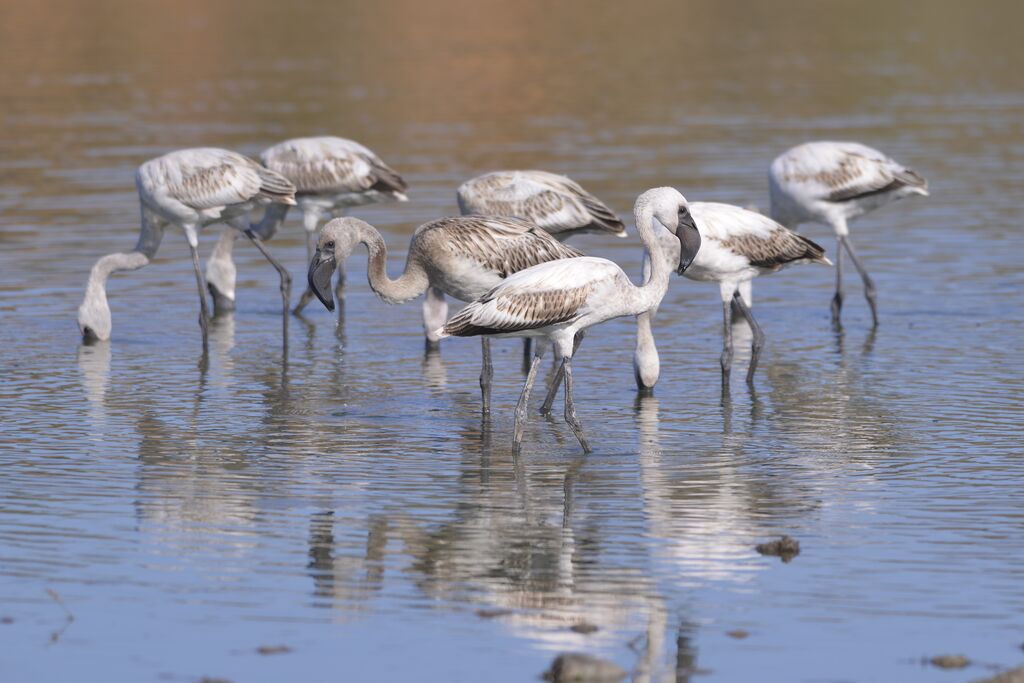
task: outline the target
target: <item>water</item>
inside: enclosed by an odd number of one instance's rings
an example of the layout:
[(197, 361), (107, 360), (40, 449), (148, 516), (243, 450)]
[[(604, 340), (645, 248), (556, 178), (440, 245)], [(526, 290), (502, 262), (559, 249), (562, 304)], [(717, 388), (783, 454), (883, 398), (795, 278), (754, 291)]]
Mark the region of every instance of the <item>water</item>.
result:
[[(1024, 504), (1021, 497), (1021, 295), (1019, 198), (1024, 176), (1024, 57), (1017, 34), (1024, 12), (1018, 5), (848, 3), (747, 5), (463, 3), (167, 5), (64, 3), (6, 6), (0, 26), (0, 368), (0, 618), (3, 680), (119, 680), (533, 680), (559, 651), (582, 650), (616, 661), (639, 680), (968, 681), (1024, 660)], [(746, 355), (740, 351), (731, 404), (722, 405), (718, 384), (719, 310), (715, 288), (675, 278), (656, 324), (663, 370), (655, 399), (635, 400), (631, 324), (618, 320), (590, 333), (575, 365), (580, 414), (597, 451), (585, 459), (562, 421), (532, 418), (522, 458), (511, 457), (511, 412), (522, 380), (518, 344), (496, 343), (495, 417), (482, 427), (478, 412), (478, 343), (452, 339), (438, 356), (424, 356), (418, 306), (386, 307), (369, 293), (359, 258), (349, 261), (351, 283), (342, 323), (319, 308), (291, 322), (284, 348), (274, 273), (251, 247), (239, 243), (239, 311), (213, 324), (209, 368), (200, 369), (197, 301), (183, 238), (171, 233), (152, 266), (112, 278), (113, 342), (79, 347), (74, 315), (89, 268), (97, 256), (133, 245), (139, 221), (131, 174), (139, 162), (176, 146), (221, 145), (253, 153), (282, 138), (313, 133), (343, 134), (370, 145), (409, 180), (411, 202), (356, 210), (386, 234), (396, 270), (415, 225), (455, 211), (454, 188), (463, 178), (498, 167), (536, 167), (570, 173), (623, 214), (646, 187), (671, 183), (694, 199), (766, 206), (766, 166), (775, 153), (808, 138), (849, 138), (877, 146), (928, 176), (933, 196), (893, 205), (854, 224), (853, 238), (879, 285), (882, 326), (874, 333), (853, 275), (842, 334), (828, 325), (832, 270), (805, 265), (757, 281), (755, 310), (769, 338), (754, 394), (741, 384)], [(576, 244), (638, 273), (640, 249), (632, 239), (585, 237)], [(300, 279), (305, 259), (302, 232), (294, 219), (270, 246)], [(785, 532), (801, 540), (803, 552), (789, 564), (757, 555), (752, 546)], [(962, 672), (939, 672), (921, 659), (962, 652), (975, 662)], [(825, 228), (808, 226), (807, 234), (834, 248)], [(588, 636), (567, 628), (581, 620), (601, 628)], [(261, 656), (256, 648), (280, 644), (292, 652)]]

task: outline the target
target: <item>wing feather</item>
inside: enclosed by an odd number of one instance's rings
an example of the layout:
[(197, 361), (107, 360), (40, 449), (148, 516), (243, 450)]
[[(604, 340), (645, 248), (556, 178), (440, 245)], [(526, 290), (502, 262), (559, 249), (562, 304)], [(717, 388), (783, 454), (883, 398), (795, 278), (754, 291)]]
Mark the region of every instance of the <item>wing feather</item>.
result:
[(281, 174), (295, 184), (300, 194), (324, 194), (359, 193), (374, 190), (385, 194), (402, 195), (407, 187), (401, 176), (369, 149), (353, 141), (335, 137), (294, 138), (273, 146), (261, 153), (260, 158), (265, 166)]
[(802, 185), (813, 198), (836, 202), (844, 202), (895, 191), (907, 187), (923, 194), (927, 194), (927, 181), (918, 173), (902, 165), (878, 151), (859, 143), (845, 142), (814, 142), (800, 145), (776, 159), (774, 173), (785, 183)]
[(522, 171), (497, 171), (479, 176), (463, 183), (458, 190), (458, 200), (463, 213), (521, 217), (535, 223), (545, 230), (555, 234), (583, 231), (602, 231), (624, 234), (625, 226), (607, 206), (572, 180), (566, 177), (542, 171), (526, 170)]
[(542, 264), (514, 274), (483, 297), (465, 307), (445, 324), (442, 331), (449, 336), (472, 336), (484, 334), (504, 334), (536, 329), (572, 322), (583, 315), (589, 297), (602, 282), (621, 275), (621, 270), (613, 263), (604, 259), (581, 257)]
[(825, 249), (816, 243), (790, 230), (773, 220), (759, 213), (731, 205), (711, 202), (693, 202), (689, 206), (703, 238), (719, 242), (722, 247), (742, 256), (753, 266), (770, 269), (776, 269), (784, 265), (801, 261), (829, 263), (825, 255)]
[(582, 256), (582, 252), (561, 243), (529, 221), (512, 217), (480, 216), (462, 216), (441, 219), (425, 224), (418, 229), (416, 242), (426, 251), (431, 250), (430, 242), (437, 242), (437, 248), (451, 255), (471, 258), (483, 267), (497, 273), (503, 278), (530, 267), (551, 261)]

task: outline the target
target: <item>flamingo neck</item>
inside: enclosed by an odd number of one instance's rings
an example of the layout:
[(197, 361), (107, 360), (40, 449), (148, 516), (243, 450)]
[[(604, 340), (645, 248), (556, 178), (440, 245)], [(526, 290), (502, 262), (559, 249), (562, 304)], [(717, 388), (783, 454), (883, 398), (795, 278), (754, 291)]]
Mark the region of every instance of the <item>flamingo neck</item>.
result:
[(112, 273), (127, 270), (134, 270), (142, 267), (148, 263), (150, 258), (140, 251), (132, 251), (109, 254), (99, 259), (91, 269), (89, 279), (87, 283), (85, 297), (86, 301), (92, 301), (106, 303), (105, 285), (107, 280)]
[(636, 288), (635, 309), (632, 313), (637, 314), (647, 311), (657, 306), (667, 291), (671, 269), (666, 260), (663, 247), (657, 237), (654, 224), (654, 211), (649, 201), (642, 197), (634, 208), (634, 216), (636, 225), (642, 241), (650, 256), (650, 267), (645, 269), (649, 274), (645, 281), (640, 287)]
[(358, 242), (366, 246), (368, 253), (368, 267), (367, 271), (369, 283), (374, 292), (387, 303), (392, 304), (402, 303), (423, 294), (429, 285), (429, 278), (419, 259), (415, 257), (415, 250), (411, 243), (405, 269), (397, 279), (391, 279), (387, 273), (387, 247), (379, 231), (366, 223), (358, 227)]
[(636, 342), (634, 357), (634, 372), (637, 388), (641, 390), (648, 390), (654, 387), (660, 375), (660, 366), (659, 357), (651, 327), (653, 310), (644, 312), (636, 316), (637, 327)]

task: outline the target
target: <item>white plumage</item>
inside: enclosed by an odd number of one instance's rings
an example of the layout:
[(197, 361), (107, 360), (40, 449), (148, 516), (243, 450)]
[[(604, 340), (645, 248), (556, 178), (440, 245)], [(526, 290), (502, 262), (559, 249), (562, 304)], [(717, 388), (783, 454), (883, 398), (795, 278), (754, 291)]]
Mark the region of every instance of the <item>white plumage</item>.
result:
[[(718, 283), (724, 314), (724, 348), (721, 360), (723, 388), (727, 389), (733, 353), (731, 327), (735, 311), (744, 316), (753, 330), (753, 350), (746, 381), (752, 382), (764, 336), (751, 311), (751, 280), (761, 274), (774, 272), (790, 264), (811, 262), (831, 264), (820, 246), (759, 213), (728, 204), (704, 202), (695, 202), (689, 205), (701, 237), (701, 247), (684, 275), (691, 280)], [(634, 355), (635, 376), (639, 389), (649, 391), (657, 381), (660, 370), (656, 348), (651, 330), (652, 311), (638, 316), (637, 344)], [(673, 246), (673, 236), (663, 229), (658, 234), (659, 243), (664, 246), (663, 257), (671, 264), (674, 249), (678, 249), (678, 240)], [(650, 271), (653, 255), (645, 252), (645, 274)]]
[(200, 269), (197, 248), (199, 231), (208, 224), (223, 223), (247, 235), (279, 272), (286, 311), (290, 278), (285, 270), (268, 252), (261, 242), (272, 235), (248, 223), (247, 215), (254, 209), (269, 205), (295, 205), (295, 188), (287, 179), (238, 153), (218, 148), (196, 148), (175, 151), (143, 163), (135, 175), (142, 211), (142, 222), (138, 243), (132, 252), (105, 255), (93, 267), (78, 316), (80, 331), (86, 340), (109, 340), (112, 324), (105, 289), (106, 280), (114, 271), (138, 269), (147, 264), (156, 253), (168, 224), (179, 226), (184, 232), (190, 247), (201, 304), (200, 322), (205, 350), (207, 346), (207, 328), (206, 283)]
[(928, 196), (928, 183), (922, 176), (873, 148), (854, 142), (817, 141), (801, 144), (780, 155), (772, 162), (769, 173), (772, 218), (793, 229), (804, 222), (818, 222), (832, 227), (837, 237), (836, 264), (836, 291), (832, 304), (833, 320), (838, 323), (842, 305), (842, 254), (844, 247), (864, 281), (865, 294), (870, 306), (874, 325), (878, 325), (875, 286), (857, 256), (849, 239), (848, 221), (900, 198), (913, 195)]

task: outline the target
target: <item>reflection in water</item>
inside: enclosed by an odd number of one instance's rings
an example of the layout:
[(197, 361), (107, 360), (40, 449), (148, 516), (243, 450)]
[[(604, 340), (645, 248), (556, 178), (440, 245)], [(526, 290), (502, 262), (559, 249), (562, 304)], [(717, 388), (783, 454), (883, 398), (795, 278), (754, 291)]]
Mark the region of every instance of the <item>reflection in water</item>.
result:
[(79, 345), (77, 351), (77, 358), (80, 377), (90, 408), (90, 417), (94, 428), (101, 432), (105, 416), (104, 403), (109, 382), (111, 355), (111, 343), (107, 341), (98, 341), (93, 343)]
[(383, 516), (372, 516), (367, 520), (365, 540), (362, 546), (347, 535), (344, 543), (337, 541), (334, 534), (335, 519), (333, 510), (313, 513), (310, 520), (309, 557), (308, 569), (314, 583), (315, 606), (328, 607), (349, 611), (359, 610), (370, 597), (382, 587), (384, 574), (384, 555), (388, 538), (388, 522)]
[[(639, 434), (639, 462), (643, 484), (644, 510), (649, 532), (655, 537), (668, 540), (657, 548), (660, 559), (670, 564), (677, 581), (688, 584), (710, 581), (749, 582), (754, 578), (751, 573), (762, 567), (744, 561), (753, 555), (748, 541), (757, 535), (750, 504), (749, 478), (741, 475), (738, 460), (709, 463), (666, 463), (659, 435), (659, 403), (656, 397), (640, 397), (637, 402), (636, 420)], [(742, 445), (732, 440), (731, 445), (737, 454), (742, 453)]]

